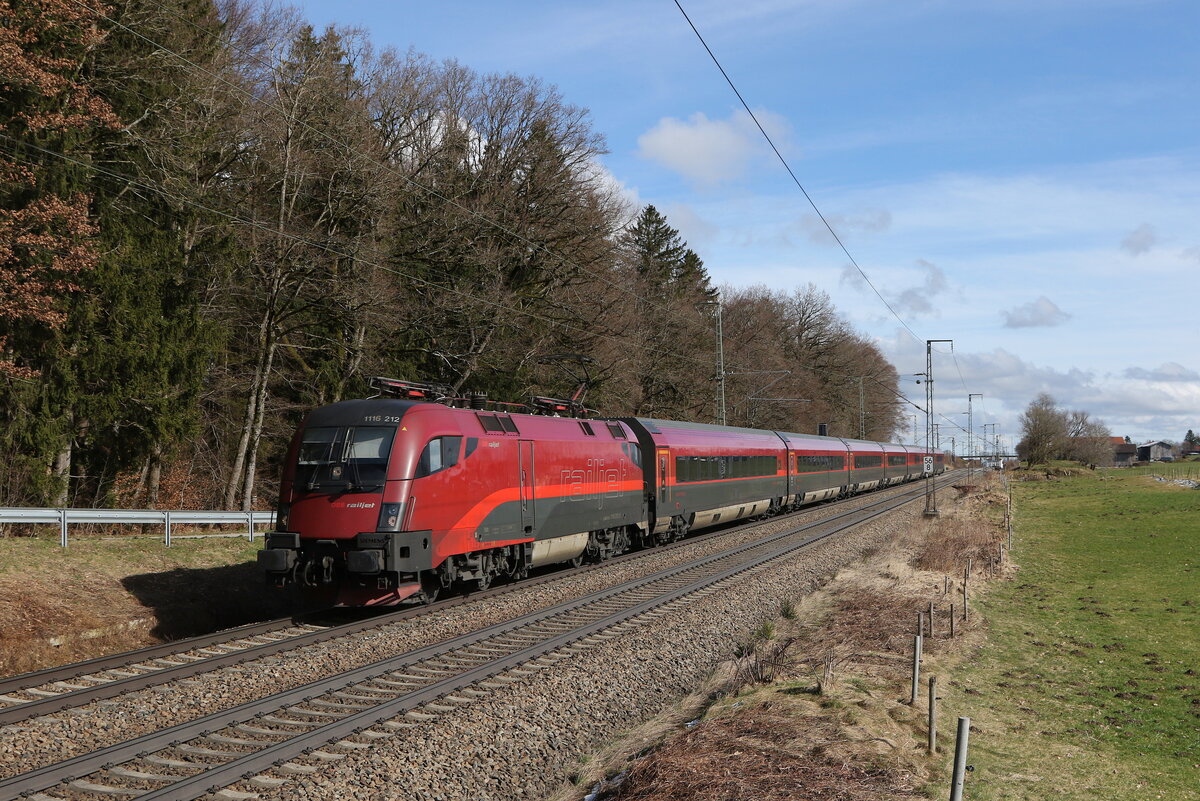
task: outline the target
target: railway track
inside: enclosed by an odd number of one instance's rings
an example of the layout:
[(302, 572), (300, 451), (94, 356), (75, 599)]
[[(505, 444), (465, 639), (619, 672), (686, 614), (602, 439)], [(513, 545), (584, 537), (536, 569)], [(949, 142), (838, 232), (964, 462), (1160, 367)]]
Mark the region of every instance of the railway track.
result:
[[(410, 607), (336, 625), (316, 625), (317, 616), (278, 619), (35, 672), (0, 679), (0, 725), (15, 723), (37, 716), (56, 713), (127, 693), (347, 636), (384, 627), (400, 621), (568, 577), (752, 528), (762, 523), (751, 522), (698, 535), (664, 547), (629, 553), (597, 565), (555, 571), (518, 583), (497, 586), (486, 591), (448, 598), (428, 606)], [(885, 502), (890, 496), (887, 490), (860, 509)], [(792, 514), (799, 515), (812, 511), (811, 507)]]
[(445, 713), (597, 644), (617, 637), (679, 604), (716, 593), (815, 542), (878, 517), (922, 496), (923, 488), (909, 488), (898, 494), (713, 554), (429, 646), (263, 698), (1, 781), (0, 799), (29, 797), (42, 801), (97, 798), (194, 799), (213, 794), (232, 800), (283, 785), (291, 775), (313, 773), (322, 762), (339, 760), (377, 740), (421, 726)]

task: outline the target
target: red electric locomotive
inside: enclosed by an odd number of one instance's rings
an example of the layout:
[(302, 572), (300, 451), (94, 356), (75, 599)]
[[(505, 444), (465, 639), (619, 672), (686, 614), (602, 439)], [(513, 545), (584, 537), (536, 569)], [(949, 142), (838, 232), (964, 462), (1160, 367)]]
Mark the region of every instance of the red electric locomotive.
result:
[(375, 378), (374, 385), (397, 396), (340, 402), (312, 410), (290, 443), (282, 482), (276, 530), (269, 534), (257, 560), (271, 581), (336, 593), (337, 602), (348, 605), (387, 605), (413, 598), (429, 601), (456, 583), (486, 589), (496, 578), (521, 579), (533, 567), (560, 562), (600, 561), (631, 549), (675, 540), (695, 529), (771, 513), (920, 476), (923, 452), (897, 445), (751, 429), (638, 418), (594, 419), (553, 416), (570, 408), (543, 403), (549, 414), (512, 413), (475, 402), (473, 409), (430, 401), (429, 387)]

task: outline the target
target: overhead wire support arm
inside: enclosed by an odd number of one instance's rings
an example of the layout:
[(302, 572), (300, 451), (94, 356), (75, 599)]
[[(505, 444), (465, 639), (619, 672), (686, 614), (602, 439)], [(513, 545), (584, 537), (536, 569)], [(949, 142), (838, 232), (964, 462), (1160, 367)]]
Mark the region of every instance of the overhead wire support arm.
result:
[[(926, 400), (926, 440), (925, 449), (927, 457), (933, 457), (936, 466), (936, 458), (933, 454), (933, 427), (934, 383), (932, 357), (934, 343), (952, 343), (953, 340), (944, 339), (940, 340), (926, 340), (926, 365), (925, 378)], [(926, 502), (924, 512), (925, 516), (933, 517), (939, 515), (936, 499), (936, 486), (933, 480), (933, 471), (925, 471), (925, 492)]]

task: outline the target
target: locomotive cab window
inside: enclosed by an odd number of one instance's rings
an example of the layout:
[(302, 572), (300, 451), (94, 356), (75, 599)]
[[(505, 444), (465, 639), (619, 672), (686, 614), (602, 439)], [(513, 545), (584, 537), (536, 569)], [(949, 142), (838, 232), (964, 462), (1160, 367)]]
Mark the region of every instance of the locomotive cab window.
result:
[(385, 481), (390, 450), (395, 433), (395, 427), (317, 427), (307, 428), (302, 435), (296, 462), (296, 483), (308, 491), (358, 491), (376, 488)]
[(457, 464), (462, 440), (462, 436), (447, 436), (436, 438), (430, 441), (423, 450), (418, 461), (415, 478), (422, 478), (444, 470)]

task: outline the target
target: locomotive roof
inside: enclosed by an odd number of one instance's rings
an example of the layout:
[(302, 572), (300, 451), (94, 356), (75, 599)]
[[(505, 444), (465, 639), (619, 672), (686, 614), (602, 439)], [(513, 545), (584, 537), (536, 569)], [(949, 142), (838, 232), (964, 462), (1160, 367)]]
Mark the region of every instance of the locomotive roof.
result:
[(391, 398), (347, 400), (315, 408), (309, 414), (306, 420), (306, 425), (345, 426), (379, 423), (384, 420), (370, 418), (400, 417), (412, 407), (424, 404), (420, 402)]

